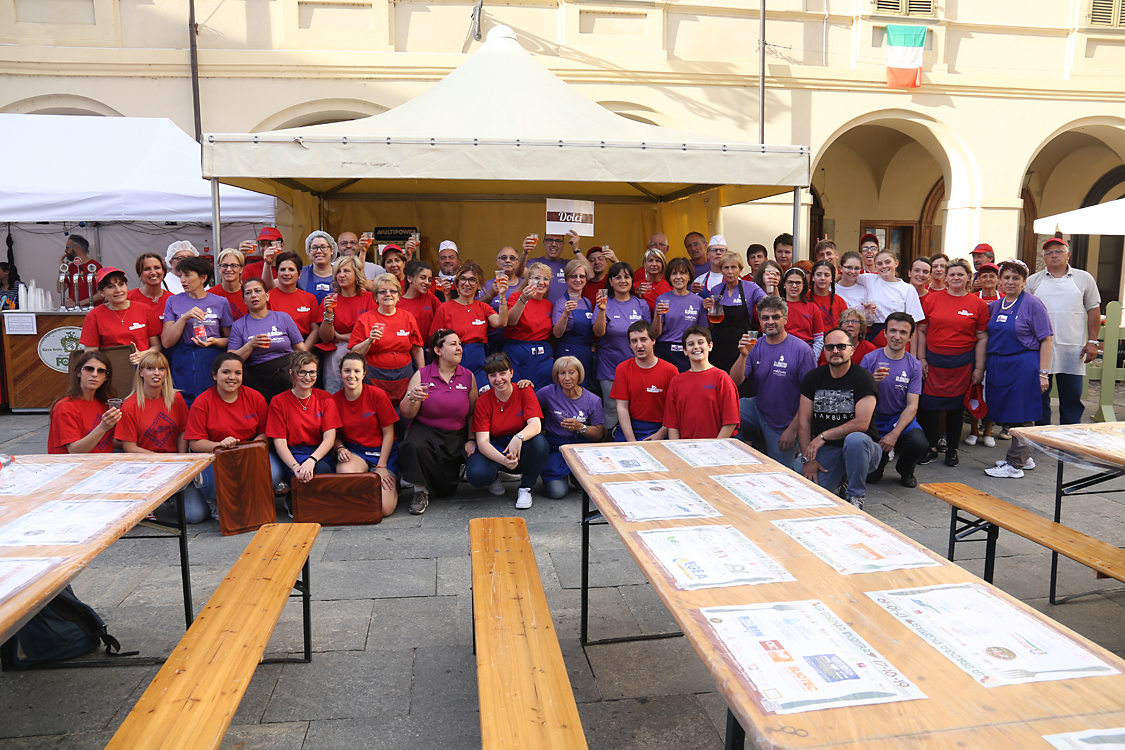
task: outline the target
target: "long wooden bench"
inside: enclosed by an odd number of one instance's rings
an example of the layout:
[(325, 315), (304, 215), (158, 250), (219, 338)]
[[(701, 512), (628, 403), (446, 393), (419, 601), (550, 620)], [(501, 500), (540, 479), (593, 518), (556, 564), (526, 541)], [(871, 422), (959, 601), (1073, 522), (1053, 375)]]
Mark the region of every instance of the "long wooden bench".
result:
[[(997, 538), (1001, 528), (1032, 541), (1094, 570), (1102, 577), (1109, 577), (1125, 582), (1125, 551), (1119, 548), (1032, 512), (960, 483), (933, 483), (920, 485), (922, 490), (950, 504), (951, 518), (947, 558), (953, 561), (957, 542), (976, 541), (967, 538), (978, 532), (986, 532), (986, 550), (984, 580), (991, 583), (993, 579)], [(1051, 578), (1050, 601), (1055, 604), (1055, 573), (1053, 569)], [(964, 511), (976, 518), (963, 517), (958, 511)]]
[(478, 518), (470, 521), (474, 624), (482, 745), (487, 750), (520, 750), (540, 748), (585, 750), (587, 745), (524, 519), (520, 518)]
[[(308, 557), (321, 527), (317, 524), (267, 524), (258, 531), (111, 740), (107, 749), (156, 750), (218, 748), (265, 650), (278, 619), (294, 588), (300, 589), (304, 610), (305, 659), (289, 661), (311, 661), (310, 599)], [(302, 581), (296, 578), (303, 571)]]

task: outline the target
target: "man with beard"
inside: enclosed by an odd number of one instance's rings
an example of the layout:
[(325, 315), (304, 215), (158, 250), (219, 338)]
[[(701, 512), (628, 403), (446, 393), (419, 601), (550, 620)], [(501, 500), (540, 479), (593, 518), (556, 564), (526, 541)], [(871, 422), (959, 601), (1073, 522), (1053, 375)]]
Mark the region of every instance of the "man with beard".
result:
[[(93, 274), (102, 269), (102, 265), (88, 255), (89, 243), (84, 236), (70, 234), (66, 241), (64, 254), (60, 259), (60, 265), (65, 262), (68, 266), (67, 273), (68, 284), (58, 284), (58, 290), (65, 298), (67, 306), (73, 306), (75, 300), (69, 295), (67, 290), (78, 296), (78, 303), (85, 306), (101, 302), (102, 296), (98, 291), (91, 289), (87, 281), (87, 276), (91, 263), (95, 266)], [(73, 285), (73, 278), (76, 272), (79, 276), (77, 289), (70, 289)]]

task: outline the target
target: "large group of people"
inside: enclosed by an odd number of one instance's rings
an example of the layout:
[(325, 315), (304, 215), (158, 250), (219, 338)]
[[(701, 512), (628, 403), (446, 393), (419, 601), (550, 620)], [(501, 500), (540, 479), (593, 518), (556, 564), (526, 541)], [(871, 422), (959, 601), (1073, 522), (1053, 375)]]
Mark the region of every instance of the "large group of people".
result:
[[(619, 260), (609, 247), (581, 248), (579, 235), (544, 235), (542, 257), (537, 233), (498, 251), (494, 274), (459, 256), (455, 241), (441, 242), (436, 269), (421, 257), (419, 240), (383, 247), (378, 264), (367, 261), (371, 237), (315, 231), (304, 240), (307, 260), (286, 250), (280, 232), (266, 227), (255, 240), (220, 252), (214, 265), (185, 240), (136, 259), (134, 289), (123, 270), (98, 267), (95, 288), (76, 293), (97, 305), (87, 315), (67, 392), (51, 409), (50, 452), (205, 452), (251, 440), (268, 441), (277, 493), (321, 473), (378, 473), (384, 514), (395, 512), (400, 488), (413, 488), (410, 513), (424, 513), (432, 497), (451, 496), (461, 480), (503, 496), (505, 475), (519, 475), (516, 508), (529, 508), (539, 478), (547, 498), (565, 497), (572, 482), (559, 448), (570, 443), (737, 437), (760, 446), (770, 457), (862, 507), (867, 484), (879, 481), (892, 456), (902, 485), (916, 487), (915, 466), (938, 459), (957, 466), (967, 396), (983, 389), (987, 419), (972, 418), (966, 444), (991, 446), (1013, 426), (1050, 421), (1049, 389), (1057, 383), (1062, 422), (1079, 421), (1082, 364), (1096, 357), (1100, 298), (1090, 274), (1070, 267), (1067, 243), (1054, 238), (1044, 245), (1045, 269), (1033, 275), (1018, 259), (997, 263), (990, 245), (974, 247), (970, 261), (940, 255), (915, 259), (899, 279), (899, 258), (869, 233), (854, 250), (840, 254), (833, 240), (818, 241), (812, 261), (794, 260), (791, 235), (739, 254), (719, 235), (687, 234), (682, 257), (670, 257), (667, 236), (650, 236), (639, 269)], [(112, 366), (103, 349), (127, 346), (136, 372), (133, 391), (120, 406), (110, 406)], [(201, 487), (190, 488), (188, 519), (199, 521), (216, 512), (214, 476), (205, 472)], [(1017, 439), (989, 475), (1016, 478), (1034, 466), (1027, 445)], [(86, 263), (88, 243), (71, 234), (64, 262)]]

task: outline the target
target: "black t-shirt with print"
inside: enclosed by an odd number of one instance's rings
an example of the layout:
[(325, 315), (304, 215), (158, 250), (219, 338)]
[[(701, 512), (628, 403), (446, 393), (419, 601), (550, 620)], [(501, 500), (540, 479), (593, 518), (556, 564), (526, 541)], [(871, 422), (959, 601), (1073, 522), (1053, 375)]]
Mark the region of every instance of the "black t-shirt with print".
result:
[[(855, 418), (855, 404), (867, 395), (878, 397), (878, 388), (871, 373), (853, 364), (841, 378), (833, 378), (828, 364), (819, 367), (806, 374), (801, 386), (801, 394), (813, 401), (813, 411), (811, 421), (811, 438), (826, 430), (843, 424)], [(866, 433), (877, 443), (880, 439), (873, 415)], [(837, 446), (844, 444), (842, 439), (827, 440), (825, 444)]]

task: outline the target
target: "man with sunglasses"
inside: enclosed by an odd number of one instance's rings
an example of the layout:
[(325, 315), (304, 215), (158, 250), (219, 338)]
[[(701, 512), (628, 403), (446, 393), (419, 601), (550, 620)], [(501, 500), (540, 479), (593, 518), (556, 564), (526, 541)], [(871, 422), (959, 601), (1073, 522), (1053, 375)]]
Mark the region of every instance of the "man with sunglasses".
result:
[(845, 499), (859, 509), (863, 508), (866, 491), (866, 478), (879, 467), (882, 455), (878, 442), (880, 438), (873, 418), (878, 396), (878, 388), (872, 375), (861, 367), (852, 365), (851, 359), (854, 343), (848, 333), (840, 328), (834, 328), (824, 336), (824, 351), (827, 364), (813, 370), (803, 379), (798, 417), (798, 436), (806, 478), (833, 492), (837, 492), (846, 476), (847, 484)]
[[(543, 239), (545, 255), (527, 261), (526, 268), (538, 263), (542, 263), (552, 270), (552, 279), (546, 296), (552, 305), (566, 296), (567, 287), (565, 275), (565, 267), (570, 261), (562, 257), (562, 250), (564, 242), (564, 235), (556, 234), (545, 234)], [(565, 241), (570, 243), (576, 259), (580, 261), (586, 265), (588, 277), (592, 275), (592, 269), (582, 253), (579, 244), (579, 236), (576, 231), (572, 230), (565, 237)], [(523, 249), (527, 255), (535, 246), (535, 239), (530, 236), (524, 242)]]

